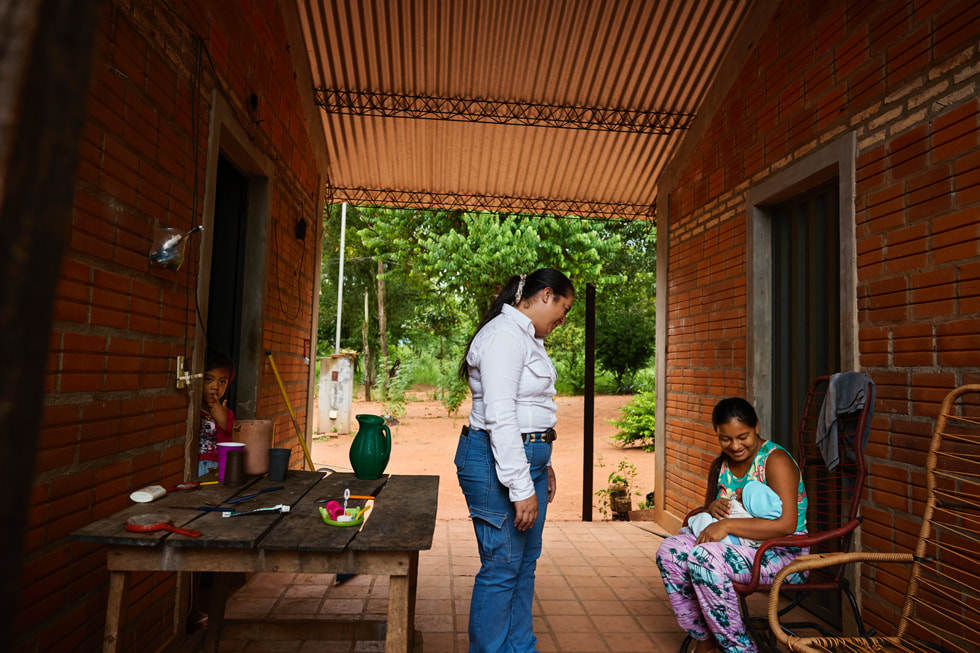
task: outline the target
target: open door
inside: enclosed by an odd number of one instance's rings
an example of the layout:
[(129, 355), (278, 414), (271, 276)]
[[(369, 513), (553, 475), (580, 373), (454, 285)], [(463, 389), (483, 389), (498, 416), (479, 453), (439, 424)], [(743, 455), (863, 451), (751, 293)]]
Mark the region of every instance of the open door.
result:
[[(206, 331), (208, 349), (221, 351), (229, 355), (240, 369), (241, 354), (246, 233), (248, 210), (248, 179), (223, 156), (219, 156), (216, 176), (215, 201), (209, 296)], [(233, 383), (229, 391), (228, 405), (237, 415), (236, 403), (238, 383)]]

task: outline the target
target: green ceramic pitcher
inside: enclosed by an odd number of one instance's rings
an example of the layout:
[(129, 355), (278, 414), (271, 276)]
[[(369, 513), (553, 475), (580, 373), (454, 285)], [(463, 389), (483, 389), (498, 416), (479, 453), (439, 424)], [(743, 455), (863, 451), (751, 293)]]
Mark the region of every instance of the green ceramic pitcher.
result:
[(380, 478), (389, 460), (391, 448), (391, 434), (384, 418), (374, 415), (363, 414), (355, 415), (360, 427), (352, 442), (349, 455), (351, 464), (357, 478), (368, 480)]

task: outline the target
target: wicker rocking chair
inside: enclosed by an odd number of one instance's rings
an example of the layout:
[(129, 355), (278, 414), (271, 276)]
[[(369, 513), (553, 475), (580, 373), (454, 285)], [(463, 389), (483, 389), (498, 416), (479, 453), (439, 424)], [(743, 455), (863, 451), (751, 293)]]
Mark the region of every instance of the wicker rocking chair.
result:
[[(794, 561), (778, 574), (772, 585), (769, 604), (770, 628), (779, 641), (791, 651), (853, 651), (948, 652), (963, 653), (980, 651), (980, 523), (980, 383), (961, 387), (949, 393), (942, 404), (926, 461), (926, 501), (915, 553), (877, 553), (869, 552), (803, 556)], [(779, 591), (786, 576), (801, 570), (817, 570), (828, 565), (855, 563), (903, 563), (911, 567), (890, 565), (887, 570), (875, 566), (869, 582), (877, 585), (907, 571), (909, 577), (896, 636), (800, 638), (784, 632), (777, 613)], [(887, 591), (902, 593), (893, 587)]]
[[(774, 650), (776, 642), (766, 626), (766, 617), (751, 618), (746, 600), (752, 594), (770, 591), (770, 585), (760, 581), (760, 562), (765, 551), (774, 546), (809, 547), (812, 553), (836, 553), (849, 551), (854, 533), (862, 521), (858, 515), (866, 473), (863, 456), (863, 435), (873, 416), (874, 383), (866, 376), (865, 401), (862, 410), (836, 416), (839, 463), (832, 471), (828, 469), (817, 441), (818, 424), (831, 381), (830, 375), (817, 377), (808, 389), (803, 406), (797, 437), (798, 450), (794, 453), (806, 486), (809, 507), (807, 517), (808, 533), (766, 540), (758, 549), (749, 583), (733, 583), (746, 626), (761, 651)], [(791, 600), (781, 608), (780, 615), (795, 609), (809, 594), (816, 592), (832, 592), (847, 598), (859, 632), (865, 633), (857, 603), (851, 591), (844, 567), (839, 566), (811, 573), (805, 582), (783, 585), (781, 592)], [(825, 635), (832, 635), (818, 620), (786, 624), (785, 628), (815, 630)], [(680, 651), (686, 651), (691, 639), (689, 635), (683, 642)], [(689, 514), (686, 519), (702, 509), (697, 509)]]

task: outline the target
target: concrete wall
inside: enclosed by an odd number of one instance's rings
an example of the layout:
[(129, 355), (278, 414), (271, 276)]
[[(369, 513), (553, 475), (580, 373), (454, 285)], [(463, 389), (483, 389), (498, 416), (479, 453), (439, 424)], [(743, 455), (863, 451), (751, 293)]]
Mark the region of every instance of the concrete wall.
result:
[[(204, 340), (195, 314), (196, 292), (206, 321), (208, 269), (212, 244), (207, 231), (192, 242), (179, 272), (150, 268), (147, 257), (155, 225), (186, 230), (212, 219), (215, 153), (223, 152), (264, 190), (251, 204), (266, 236), (256, 249), (264, 273), (249, 290), (256, 312), (244, 375), (254, 379), (255, 416), (275, 420), (278, 440), (295, 449), (294, 462), (303, 459), (286, 407), (263, 351), (271, 349), (301, 425), (308, 411), (320, 241), (322, 184), (302, 98), (292, 54), (287, 49), (287, 26), (276, 2), (151, 2), (107, 1), (97, 41), (87, 120), (81, 146), (69, 248), (61, 266), (48, 364), (45, 407), (39, 445), (13, 651), (100, 651), (107, 589), (104, 548), (68, 542), (71, 531), (128, 505), (131, 490), (152, 483), (172, 483), (197, 474), (188, 462), (195, 459), (197, 392), (176, 389), (176, 356), (188, 356), (194, 373), (202, 371)], [(123, 649), (154, 651), (171, 635), (176, 591), (174, 574), (148, 574), (134, 577)], [(302, 219), (309, 226), (304, 240), (295, 236), (295, 224)]]
[[(665, 356), (665, 382), (658, 390), (664, 403), (665, 521), (676, 521), (703, 498), (708, 464), (719, 453), (710, 423), (710, 409), (723, 396), (748, 394), (752, 345), (747, 202), (754, 188), (832, 144), (848, 138), (855, 144), (853, 230), (856, 295), (850, 298), (856, 336), (858, 366), (873, 377), (878, 387), (877, 411), (867, 452), (871, 472), (864, 507), (863, 547), (879, 551), (907, 550), (916, 535), (924, 498), (922, 464), (939, 403), (948, 389), (980, 379), (980, 119), (977, 89), (980, 78), (980, 6), (971, 1), (833, 3), (812, 1), (781, 3), (689, 155), (679, 166), (676, 183), (660, 191), (670, 204), (657, 209), (666, 218), (657, 233), (666, 240), (668, 259), (658, 294), (666, 292), (666, 340), (657, 356)], [(897, 619), (903, 597), (903, 578), (865, 571), (863, 604), (868, 623), (888, 633)]]

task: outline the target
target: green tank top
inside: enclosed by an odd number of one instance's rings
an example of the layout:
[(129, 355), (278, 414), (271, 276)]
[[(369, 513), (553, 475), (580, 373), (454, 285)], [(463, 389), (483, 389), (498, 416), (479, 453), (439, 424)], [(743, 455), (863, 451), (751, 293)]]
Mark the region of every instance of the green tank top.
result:
[[(717, 498), (725, 498), (730, 500), (736, 497), (739, 490), (743, 488), (748, 481), (754, 479), (766, 484), (765, 468), (767, 459), (773, 451), (782, 450), (792, 457), (783, 447), (766, 439), (760, 447), (748, 471), (741, 477), (736, 477), (730, 470), (726, 460), (722, 462), (719, 472)], [(806, 516), (808, 503), (806, 491), (801, 475), (798, 487), (798, 520), (796, 532), (806, 532)]]

